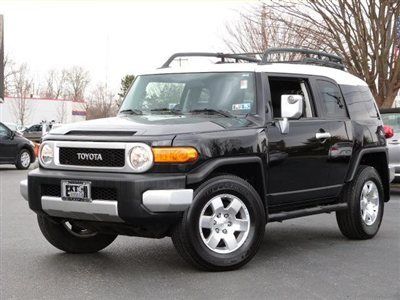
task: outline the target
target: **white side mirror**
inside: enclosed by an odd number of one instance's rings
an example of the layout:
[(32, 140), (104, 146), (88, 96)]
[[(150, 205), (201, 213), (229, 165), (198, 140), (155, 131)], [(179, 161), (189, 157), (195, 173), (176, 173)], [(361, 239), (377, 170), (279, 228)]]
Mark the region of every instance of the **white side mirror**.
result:
[(298, 119), (302, 116), (303, 112), (303, 102), (304, 100), (302, 95), (299, 95), (295, 94), (293, 95), (282, 95), (281, 98), (281, 117), (283, 118), (279, 123), (282, 135), (283, 134), (287, 134), (289, 131), (289, 123), (288, 119)]

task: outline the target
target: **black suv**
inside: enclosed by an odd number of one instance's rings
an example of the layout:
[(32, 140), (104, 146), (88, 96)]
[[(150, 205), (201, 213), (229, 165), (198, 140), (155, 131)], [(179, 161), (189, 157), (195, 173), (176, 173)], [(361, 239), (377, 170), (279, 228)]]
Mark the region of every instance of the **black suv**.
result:
[[(177, 250), (185, 260), (202, 269), (218, 271), (235, 269), (247, 263), (255, 254), (263, 239), (266, 223), (317, 214), (335, 212), (340, 230), (349, 239), (370, 239), (378, 232), (383, 216), (384, 202), (389, 200), (389, 177), (386, 141), (380, 115), (366, 83), (344, 71), (339, 57), (325, 53), (301, 49), (269, 49), (260, 60), (256, 56), (214, 53), (179, 53), (172, 56), (159, 70), (137, 76), (125, 99), (117, 117), (77, 123), (58, 128), (46, 135), (40, 149), (40, 167), (30, 172), (27, 181), (21, 182), (21, 193), (38, 216), (39, 227), (48, 241), (57, 248), (70, 253), (92, 253), (107, 247), (119, 235), (139, 236), (155, 238), (171, 237)], [(169, 67), (174, 59), (183, 56), (201, 56), (220, 61), (198, 67)], [(283, 52), (295, 53), (301, 60), (284, 62), (275, 59)]]
[(0, 164), (14, 164), (19, 169), (28, 169), (31, 163), (35, 161), (34, 149), (35, 145), (30, 141), (23, 137), (18, 133), (8, 128), (7, 126), (0, 122)]

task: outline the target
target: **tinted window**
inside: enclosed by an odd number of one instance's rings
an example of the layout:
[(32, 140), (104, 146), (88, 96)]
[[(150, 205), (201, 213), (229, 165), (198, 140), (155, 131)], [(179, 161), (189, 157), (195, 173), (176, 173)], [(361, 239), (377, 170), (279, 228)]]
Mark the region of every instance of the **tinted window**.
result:
[(8, 134), (8, 129), (4, 126), (1, 124), (0, 125), (0, 136), (7, 136)]
[(338, 87), (334, 84), (328, 81), (318, 80), (319, 89), (322, 97), (321, 101), (325, 110), (326, 116), (330, 118), (340, 118), (347, 117), (346, 109), (342, 97), (341, 93)]
[(375, 103), (375, 101), (368, 87), (366, 86), (359, 86), (341, 85), (341, 89), (349, 110), (350, 116), (354, 119), (379, 118), (377, 109)]

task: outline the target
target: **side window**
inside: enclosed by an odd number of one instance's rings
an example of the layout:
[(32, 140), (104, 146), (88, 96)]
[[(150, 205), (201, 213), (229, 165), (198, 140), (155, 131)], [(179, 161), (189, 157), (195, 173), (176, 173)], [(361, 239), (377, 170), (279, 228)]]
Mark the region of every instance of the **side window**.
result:
[(4, 126), (0, 124), (0, 137), (3, 137), (8, 135), (8, 131), (7, 128), (4, 127)]
[(322, 99), (321, 98), (321, 103), (325, 110), (326, 116), (329, 118), (336, 118), (341, 117), (339, 118), (347, 117), (347, 114), (343, 98), (339, 89), (334, 83), (328, 81), (322, 80), (317, 80)]
[(359, 86), (341, 85), (341, 89), (344, 97), (346, 101), (350, 116), (354, 119), (358, 119), (379, 118), (379, 114), (376, 105), (376, 103), (371, 92), (367, 86)]
[(314, 112), (314, 108), (310, 92), (309, 84), (307, 79), (288, 77), (269, 77), (269, 81), (271, 96), (271, 101), (273, 113), (273, 118), (281, 118), (281, 96), (291, 94), (302, 95), (304, 99), (304, 105), (303, 114), (302, 118), (310, 118), (315, 116)]

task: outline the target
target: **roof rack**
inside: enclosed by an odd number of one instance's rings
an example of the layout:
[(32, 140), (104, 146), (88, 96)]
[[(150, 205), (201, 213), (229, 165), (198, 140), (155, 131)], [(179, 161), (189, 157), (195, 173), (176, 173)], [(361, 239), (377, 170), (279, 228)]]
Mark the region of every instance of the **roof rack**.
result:
[[(277, 63), (291, 63), (306, 64), (310, 64), (329, 67), (338, 69), (343, 70), (345, 69), (342, 58), (338, 56), (324, 52), (307, 49), (301, 48), (270, 48), (265, 51), (260, 64)], [(300, 54), (303, 58), (296, 60), (289, 60), (277, 61), (271, 60), (271, 56), (275, 55), (279, 56), (281, 54), (289, 54), (293, 56)]]
[(174, 59), (178, 58), (179, 57), (212, 57), (219, 58), (222, 60), (221, 61), (217, 63), (226, 63), (225, 59), (233, 59), (238, 63), (239, 61), (254, 62), (259, 63), (260, 61), (259, 59), (252, 57), (247, 56), (244, 54), (230, 54), (220, 53), (198, 52), (183, 52), (181, 53), (176, 53), (171, 56), (161, 67), (162, 68), (168, 68)]

